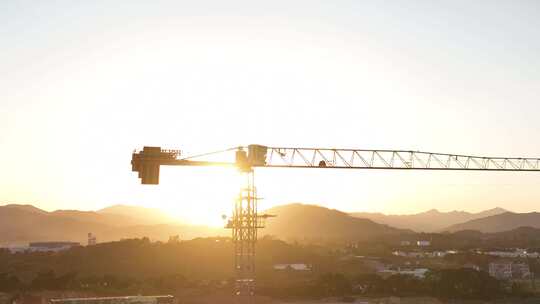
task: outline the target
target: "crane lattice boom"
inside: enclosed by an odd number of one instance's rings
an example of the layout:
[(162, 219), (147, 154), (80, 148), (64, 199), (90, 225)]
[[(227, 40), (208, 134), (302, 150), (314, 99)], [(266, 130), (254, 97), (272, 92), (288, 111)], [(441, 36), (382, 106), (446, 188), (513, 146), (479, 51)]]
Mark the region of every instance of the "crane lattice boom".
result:
[(277, 148), (269, 147), (267, 160), (263, 167), (318, 167), (372, 169), (407, 169), (440, 170), (485, 170), (520, 171), (540, 171), (540, 158), (532, 158), (487, 157), (414, 151), (396, 150), (379, 150), (316, 148)]
[[(487, 157), (399, 150), (375, 150), (355, 149), (270, 147), (259, 145), (250, 145), (246, 147), (237, 147), (225, 150), (186, 157), (178, 150), (165, 150), (158, 147), (146, 147), (141, 151), (132, 154), (132, 170), (138, 172), (142, 184), (159, 184), (159, 170), (161, 165), (188, 166), (228, 166), (235, 167), (247, 177), (245, 186), (241, 191), (234, 205), (233, 211), (226, 227), (231, 229), (234, 245), (235, 293), (247, 302), (252, 302), (255, 289), (255, 245), (257, 238), (257, 229), (264, 227), (264, 220), (272, 215), (259, 215), (257, 210), (258, 200), (256, 189), (254, 185), (254, 168), (260, 167), (279, 168), (319, 168), (421, 170), (470, 170), (493, 171), (540, 171), (540, 158)], [(235, 151), (234, 157), (226, 154)]]
[[(202, 166), (235, 166), (246, 173), (255, 167), (298, 168), (331, 168), (352, 169), (443, 170), (479, 170), (502, 171), (540, 171), (540, 158), (491, 157), (399, 150), (377, 150), (355, 149), (272, 147), (257, 145), (250, 145), (246, 147), (238, 147), (212, 153), (187, 157), (180, 157), (181, 153), (177, 150), (163, 150), (158, 147), (145, 147), (141, 152), (133, 154), (133, 171), (138, 171), (143, 183), (158, 184), (159, 165)], [(234, 161), (226, 158), (219, 161), (203, 159), (225, 153), (236, 150), (236, 157)]]

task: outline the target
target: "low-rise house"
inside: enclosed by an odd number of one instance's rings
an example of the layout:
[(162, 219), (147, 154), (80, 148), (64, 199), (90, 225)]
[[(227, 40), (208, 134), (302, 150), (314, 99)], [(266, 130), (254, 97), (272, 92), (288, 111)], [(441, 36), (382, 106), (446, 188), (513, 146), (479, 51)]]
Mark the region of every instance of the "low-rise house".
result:
[(420, 247), (426, 247), (431, 245), (431, 242), (427, 240), (421, 240), (417, 241), (417, 246)]
[(529, 266), (527, 263), (513, 263), (512, 266), (512, 278), (515, 279), (527, 279), (531, 277), (531, 274)]
[(390, 276), (399, 274), (400, 275), (409, 275), (421, 279), (425, 278), (426, 274), (430, 270), (426, 268), (419, 268), (399, 267), (395, 269), (388, 269), (382, 270), (377, 272), (377, 274), (383, 277), (388, 277)]
[(301, 263), (288, 263), (286, 264), (274, 264), (273, 267), (274, 270), (283, 271), (311, 271), (312, 269), (312, 265)]
[(148, 296), (138, 296), (131, 296), (109, 297), (100, 297), (78, 298), (69, 298), (49, 299), (48, 303), (51, 304), (159, 304), (174, 304), (178, 302), (174, 297), (170, 295)]
[(433, 252), (425, 251), (427, 252), (421, 251), (412, 251), (410, 252), (398, 250), (392, 252), (392, 255), (396, 256), (412, 258), (442, 258), (451, 253), (444, 251), (431, 251)]
[(395, 251), (391, 253), (396, 256), (412, 258), (424, 258), (425, 254), (422, 252), (418, 252), (414, 251), (410, 252), (402, 251)]
[(478, 271), (480, 271), (480, 267), (478, 265), (471, 263), (467, 263), (463, 265), (462, 268), (468, 269), (472, 269)]
[(411, 242), (406, 240), (404, 240), (400, 242), (400, 245), (403, 246), (410, 246), (411, 244)]
[(374, 272), (382, 271), (383, 270), (387, 269), (387, 267), (385, 264), (380, 261), (376, 260), (363, 260), (363, 263), (365, 267)]
[(27, 246), (11, 246), (3, 248), (9, 250), (10, 253), (15, 254), (13, 253), (36, 252), (57, 252), (70, 249), (71, 248), (80, 246), (80, 243), (76, 242), (32, 242)]
[(428, 252), (426, 253), (427, 257), (434, 258), (440, 258), (445, 257), (448, 253), (444, 251), (434, 251), (432, 252)]
[(489, 274), (493, 277), (499, 280), (510, 280), (512, 277), (512, 262), (506, 261), (501, 261), (497, 262), (493, 262), (489, 264)]
[(20, 253), (22, 253), (28, 251), (29, 247), (27, 246), (11, 246), (7, 247), (3, 247), (2, 249), (8, 250), (11, 254)]
[(515, 250), (511, 251), (489, 251), (484, 253), (484, 254), (494, 256), (505, 258), (539, 258), (540, 254), (537, 252), (529, 252), (525, 249), (516, 248)]
[(65, 250), (81, 246), (80, 243), (76, 242), (31, 242), (33, 243), (29, 243), (28, 251), (35, 252), (33, 251), (44, 252), (56, 252)]

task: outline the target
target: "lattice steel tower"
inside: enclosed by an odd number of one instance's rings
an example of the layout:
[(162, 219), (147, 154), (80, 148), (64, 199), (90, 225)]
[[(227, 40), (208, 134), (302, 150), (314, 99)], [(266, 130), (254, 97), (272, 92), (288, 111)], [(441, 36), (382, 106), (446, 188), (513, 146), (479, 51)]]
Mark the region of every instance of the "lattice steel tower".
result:
[(257, 203), (258, 199), (253, 181), (254, 175), (252, 170), (251, 172), (245, 173), (246, 177), (246, 185), (241, 190), (235, 202), (232, 217), (226, 227), (232, 229), (232, 239), (234, 243), (235, 291), (235, 295), (249, 298), (254, 295), (255, 285), (255, 246), (257, 238), (257, 228), (259, 228), (257, 217)]
[(257, 236), (257, 229), (264, 228), (266, 218), (271, 217), (271, 215), (258, 215), (258, 202), (259, 198), (254, 183), (254, 170), (248, 162), (247, 155), (242, 149), (236, 152), (236, 159), (238, 164), (247, 164), (243, 166), (238, 167), (245, 179), (245, 183), (235, 201), (231, 219), (227, 223), (226, 228), (232, 229), (232, 238), (234, 245), (234, 263), (235, 279), (234, 294), (239, 297), (240, 302), (247, 303), (252, 302), (255, 291), (255, 255)]

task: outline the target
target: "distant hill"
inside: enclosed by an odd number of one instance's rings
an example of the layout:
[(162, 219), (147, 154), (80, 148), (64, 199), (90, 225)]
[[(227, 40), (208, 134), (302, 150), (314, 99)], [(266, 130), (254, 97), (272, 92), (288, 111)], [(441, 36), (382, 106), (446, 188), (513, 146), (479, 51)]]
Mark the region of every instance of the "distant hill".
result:
[(11, 209), (15, 209), (29, 212), (41, 214), (45, 214), (48, 212), (29, 204), (9, 204), (4, 206), (3, 207)]
[(387, 215), (380, 213), (372, 213), (360, 212), (350, 213), (354, 217), (370, 219), (378, 223), (390, 225), (390, 226), (403, 229), (410, 229), (417, 232), (436, 232), (441, 231), (450, 226), (472, 220), (486, 217), (507, 212), (507, 210), (498, 207), (477, 213), (472, 213), (461, 211), (441, 212), (435, 209), (416, 214), (408, 215)]
[(0, 207), (0, 245), (7, 245), (26, 244), (33, 241), (76, 241), (85, 244), (87, 239), (87, 233), (91, 232), (97, 236), (99, 242), (106, 241), (115, 241), (123, 238), (148, 237), (154, 240), (161, 240), (166, 241), (170, 235), (178, 235), (183, 239), (202, 236), (223, 235), (225, 229), (216, 229), (199, 226), (190, 226), (172, 222), (171, 218), (152, 209), (148, 209), (148, 217), (142, 218), (143, 211), (147, 208), (125, 206), (119, 207), (115, 206), (112, 210), (120, 211), (135, 210), (133, 218), (126, 211), (122, 214), (109, 213), (102, 210), (100, 212), (69, 210), (61, 210), (50, 212), (45, 211), (30, 205), (6, 205)]
[(154, 208), (150, 208), (138, 206), (124, 205), (114, 205), (97, 211), (97, 213), (104, 215), (112, 214), (131, 218), (137, 220), (139, 224), (152, 225), (168, 223), (179, 222), (168, 215), (164, 212), (158, 209)]
[(540, 228), (540, 213), (536, 212), (526, 213), (519, 213), (505, 212), (505, 213), (489, 216), (488, 217), (471, 220), (466, 222), (449, 226), (445, 230), (452, 232), (464, 230), (475, 230), (486, 233), (493, 233), (513, 230), (522, 227)]
[(30, 208), (15, 208), (11, 206), (2, 206), (0, 209), (0, 243), (6, 244), (21, 243), (26, 243), (32, 241), (49, 241), (58, 240), (81, 241), (85, 239), (88, 232), (99, 231), (103, 231), (101, 224), (89, 222), (82, 222), (72, 218), (55, 215), (44, 211), (40, 212)]
[(116, 214), (100, 213), (93, 211), (66, 210), (57, 210), (49, 213), (51, 215), (65, 218), (69, 218), (80, 221), (85, 222), (89, 222), (98, 224), (102, 224), (115, 227), (119, 227), (136, 225), (145, 224), (154, 224), (154, 221), (150, 222), (142, 221), (138, 219), (131, 217), (123, 215)]
[[(97, 236), (98, 242), (113, 241), (125, 238), (135, 238), (148, 237), (152, 239), (166, 241), (171, 235), (179, 235), (181, 239), (188, 239), (207, 236), (228, 236), (231, 232), (222, 228), (214, 228), (186, 225), (176, 222), (160, 210), (134, 206), (117, 205), (97, 211), (60, 210), (48, 212), (29, 205), (9, 205), (0, 207), (0, 244), (24, 244), (34, 241), (78, 241), (85, 245), (87, 233), (91, 232)], [(385, 235), (394, 235), (412, 232), (394, 228), (365, 219), (355, 218), (343, 212), (313, 205), (292, 204), (272, 208), (266, 212), (279, 216), (268, 220), (267, 228), (258, 234), (262, 235), (269, 234), (282, 239), (312, 239), (361, 240), (373, 238)]]
[(336, 239), (361, 240), (373, 238), (384, 235), (395, 235), (403, 233), (410, 233), (411, 231), (393, 228), (386, 225), (376, 223), (368, 219), (356, 218), (346, 213), (339, 211), (318, 206), (295, 203), (286, 205), (278, 206), (265, 211), (265, 213), (277, 215), (277, 217), (268, 219), (266, 226), (259, 234), (262, 235), (266, 234), (275, 236), (282, 239)]

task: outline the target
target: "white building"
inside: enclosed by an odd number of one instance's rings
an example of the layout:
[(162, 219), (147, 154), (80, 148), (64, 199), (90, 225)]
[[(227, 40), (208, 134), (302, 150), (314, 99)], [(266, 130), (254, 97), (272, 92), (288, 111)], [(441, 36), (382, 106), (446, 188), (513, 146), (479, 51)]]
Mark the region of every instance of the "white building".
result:
[(493, 262), (489, 264), (489, 274), (497, 279), (501, 280), (520, 279), (526, 279), (530, 278), (531, 274), (529, 266), (527, 263), (507, 261), (500, 261), (498, 262)]
[(483, 254), (494, 256), (506, 258), (539, 258), (540, 254), (537, 252), (528, 252), (527, 250), (518, 248), (513, 251), (492, 251), (486, 252)]
[(426, 247), (431, 245), (431, 242), (427, 240), (421, 240), (417, 241), (417, 246), (422, 247)]
[(97, 240), (96, 236), (91, 233), (88, 233), (88, 240), (87, 244), (88, 246), (92, 246), (97, 244)]
[(76, 247), (80, 246), (80, 243), (76, 242), (31, 242), (33, 243), (29, 243), (28, 251), (35, 252), (35, 251), (40, 252), (57, 252), (70, 249), (74, 247)]
[(386, 277), (399, 274), (400, 275), (406, 275), (413, 276), (417, 278), (421, 279), (425, 278), (426, 274), (429, 270), (430, 269), (424, 268), (402, 268), (398, 267), (397, 269), (386, 269), (378, 272), (378, 274), (384, 277)]
[(430, 251), (425, 252), (417, 251), (410, 251), (412, 252), (403, 251), (397, 250), (399, 251), (394, 251), (393, 250), (392, 255), (396, 256), (412, 258), (442, 258), (449, 254), (453, 254), (452, 252), (444, 251), (436, 251), (428, 252)]
[(2, 248), (9, 250), (9, 252), (13, 254), (17, 253), (32, 252), (57, 252), (70, 249), (71, 248), (80, 246), (80, 243), (76, 242), (32, 242), (27, 246), (11, 246)]
[(512, 278), (512, 263), (510, 262), (493, 262), (489, 264), (489, 274), (493, 277), (499, 280), (508, 280)]
[(50, 299), (48, 303), (51, 304), (172, 304), (177, 303), (176, 299), (170, 295), (165, 295), (161, 296), (137, 296), (103, 297), (77, 298), (70, 298)]
[(312, 269), (312, 265), (310, 265), (302, 263), (292, 263), (288, 264), (274, 264), (273, 267), (274, 270), (285, 271), (285, 270), (298, 271), (311, 271)]

